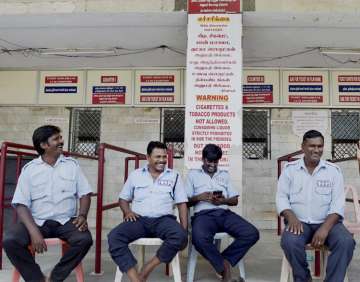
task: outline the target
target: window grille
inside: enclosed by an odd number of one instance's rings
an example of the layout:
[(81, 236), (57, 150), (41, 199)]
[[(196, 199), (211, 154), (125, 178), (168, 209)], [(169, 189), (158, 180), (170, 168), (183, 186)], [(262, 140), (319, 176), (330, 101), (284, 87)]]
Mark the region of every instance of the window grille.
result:
[(332, 146), (332, 156), (333, 160), (345, 158), (352, 157), (356, 155), (356, 144), (360, 137), (360, 123), (359, 112), (355, 111), (333, 111), (331, 114), (331, 124)]
[(243, 113), (243, 159), (270, 159), (270, 149), (270, 137), (270, 114), (268, 110), (244, 110)]
[(71, 125), (70, 129), (71, 143), (71, 151), (74, 152), (86, 155), (93, 156), (97, 155), (97, 149), (100, 142), (101, 116), (101, 109), (94, 109), (88, 108), (84, 109), (80, 108), (73, 108), (71, 111)]
[(185, 116), (185, 112), (184, 108), (180, 108), (172, 109), (167, 108), (162, 110), (162, 139), (164, 143), (168, 146), (172, 146), (174, 151), (174, 158), (184, 158), (184, 134)]

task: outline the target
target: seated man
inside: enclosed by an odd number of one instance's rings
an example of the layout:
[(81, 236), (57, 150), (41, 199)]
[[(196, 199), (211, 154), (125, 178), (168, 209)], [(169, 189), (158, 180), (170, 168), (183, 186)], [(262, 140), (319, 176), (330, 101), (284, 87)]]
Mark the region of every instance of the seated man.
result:
[[(76, 160), (62, 155), (63, 143), (60, 129), (55, 126), (47, 125), (37, 128), (34, 132), (32, 137), (34, 146), (40, 156), (27, 164), (23, 168), (12, 201), (21, 222), (14, 225), (5, 236), (3, 244), (6, 253), (12, 263), (20, 273), (25, 281), (63, 281), (80, 262), (87, 253), (92, 244), (92, 238), (87, 226), (87, 216), (90, 205), (90, 195), (92, 191)], [(71, 246), (51, 272), (50, 280), (46, 280), (39, 266), (27, 247), (31, 244), (35, 252), (40, 253), (48, 250), (44, 238), (53, 238), (58, 237), (66, 242)], [(76, 216), (77, 201), (80, 197), (79, 214)]]
[[(187, 199), (185, 190), (179, 174), (173, 170), (166, 167), (167, 159), (167, 149), (166, 145), (160, 142), (151, 141), (148, 145), (147, 150), (147, 165), (132, 172), (126, 182), (119, 196), (119, 201), (120, 207), (123, 213), (124, 221), (112, 230), (108, 235), (109, 251), (113, 259), (123, 273), (127, 273), (129, 279), (133, 282), (146, 281), (152, 270), (161, 263), (170, 263), (177, 253), (177, 252), (185, 248), (187, 244)], [(136, 261), (129, 249), (128, 244), (142, 237), (151, 237), (160, 238), (164, 241), (154, 257), (144, 266), (139, 274), (135, 268)], [(173, 213), (173, 206), (175, 202), (179, 211), (180, 219), (180, 225), (177, 221)], [(130, 202), (133, 203), (130, 209)]]
[(325, 282), (337, 282), (344, 281), (347, 268), (352, 258), (355, 242), (351, 235), (342, 223), (345, 202), (343, 176), (339, 167), (332, 163), (321, 160), (324, 146), (324, 138), (322, 134), (314, 129), (304, 133), (302, 145), (304, 157), (296, 161), (287, 163), (279, 179), (276, 200), (278, 214), (284, 216), (286, 227), (281, 239), (281, 246), (292, 268), (294, 282), (312, 281), (305, 254), (305, 245), (310, 243), (315, 249), (325, 245), (329, 247), (331, 253), (328, 260)]
[[(235, 266), (252, 246), (259, 240), (259, 232), (255, 227), (238, 215), (228, 209), (228, 206), (236, 206), (238, 203), (238, 194), (232, 187), (229, 175), (227, 171), (217, 169), (218, 163), (222, 156), (222, 151), (219, 146), (212, 144), (208, 144), (203, 148), (202, 155), (203, 164), (201, 169), (194, 169), (189, 172), (187, 179), (186, 185), (189, 201), (188, 206), (194, 206), (195, 215), (192, 218), (192, 242), (198, 252), (210, 262), (218, 274), (222, 276), (222, 281), (232, 281), (231, 274), (231, 266)], [(225, 232), (234, 238), (234, 242), (230, 245), (221, 253), (217, 249), (213, 242), (214, 235), (219, 232)], [(240, 282), (244, 280), (240, 276)]]

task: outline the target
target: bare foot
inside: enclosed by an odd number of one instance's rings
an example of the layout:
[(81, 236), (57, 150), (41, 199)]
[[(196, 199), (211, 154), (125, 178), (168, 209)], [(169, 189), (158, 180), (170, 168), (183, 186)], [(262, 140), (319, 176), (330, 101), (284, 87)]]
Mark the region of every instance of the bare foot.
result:
[(141, 272), (139, 275), (139, 281), (142, 282), (146, 282), (147, 278), (148, 277), (145, 277)]
[(230, 282), (232, 280), (231, 275), (231, 267), (230, 263), (226, 260), (224, 260), (224, 270), (222, 274), (222, 281), (225, 282)]

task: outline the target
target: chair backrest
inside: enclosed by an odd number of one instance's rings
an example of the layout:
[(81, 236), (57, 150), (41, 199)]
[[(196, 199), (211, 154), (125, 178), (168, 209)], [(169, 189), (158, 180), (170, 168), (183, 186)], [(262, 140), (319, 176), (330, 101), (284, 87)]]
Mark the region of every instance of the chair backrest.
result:
[(348, 229), (351, 233), (360, 233), (360, 212), (359, 197), (357, 191), (355, 187), (351, 185), (346, 185), (345, 188), (345, 196), (347, 200), (345, 206), (345, 213), (344, 224)]

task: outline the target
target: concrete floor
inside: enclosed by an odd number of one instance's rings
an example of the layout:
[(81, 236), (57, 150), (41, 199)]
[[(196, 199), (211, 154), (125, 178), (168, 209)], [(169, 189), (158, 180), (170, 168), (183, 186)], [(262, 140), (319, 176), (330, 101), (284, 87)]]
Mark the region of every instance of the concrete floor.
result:
[[(263, 230), (261, 233), (261, 240), (250, 250), (245, 259), (246, 281), (251, 282), (279, 281), (281, 264), (282, 252), (279, 246), (279, 239), (274, 230)], [(100, 276), (95, 276), (90, 273), (94, 270), (94, 246), (91, 250), (83, 262), (87, 282), (95, 282), (104, 281), (109, 282), (114, 280), (115, 272), (115, 265), (107, 253), (107, 242), (103, 241), (103, 247), (102, 266), (104, 273)], [(217, 282), (219, 281), (210, 265), (203, 259), (199, 259), (196, 270), (195, 279), (198, 282)], [(59, 249), (55, 247), (51, 247), (46, 255), (38, 255), (37, 260), (45, 273), (49, 273), (52, 266), (56, 263), (59, 258)], [(357, 274), (360, 273), (360, 251), (356, 250), (355, 255), (348, 272), (349, 280), (354, 282), (360, 280)], [(12, 267), (5, 255), (3, 270), (0, 273), (0, 282), (11, 282)], [(172, 278), (164, 276), (164, 267), (162, 266), (155, 270), (148, 281), (151, 282), (159, 282), (172, 281)], [(186, 281), (186, 251), (180, 258), (183, 280)], [(148, 259), (154, 252), (155, 248), (149, 247), (146, 253)], [(77, 281), (73, 273), (66, 281)], [(238, 269), (233, 269), (234, 275), (238, 275)], [(122, 281), (129, 281), (126, 277)]]

